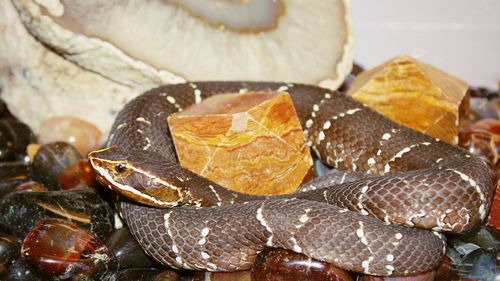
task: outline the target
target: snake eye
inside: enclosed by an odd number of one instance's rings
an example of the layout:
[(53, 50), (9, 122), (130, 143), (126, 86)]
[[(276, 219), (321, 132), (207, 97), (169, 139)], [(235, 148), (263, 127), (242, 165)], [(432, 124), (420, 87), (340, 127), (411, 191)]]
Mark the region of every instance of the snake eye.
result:
[(119, 164), (115, 166), (115, 171), (119, 173), (121, 173), (125, 172), (127, 168), (125, 168), (127, 167), (121, 164)]

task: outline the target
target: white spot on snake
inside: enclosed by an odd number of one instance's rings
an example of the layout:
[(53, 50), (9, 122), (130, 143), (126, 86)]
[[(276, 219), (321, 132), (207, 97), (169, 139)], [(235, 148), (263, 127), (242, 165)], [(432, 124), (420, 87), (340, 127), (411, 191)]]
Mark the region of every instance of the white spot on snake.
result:
[(178, 264), (182, 266), (183, 265), (183, 261), (178, 255), (175, 259)]
[(369, 187), (367, 186), (369, 185), (366, 185), (362, 187), (361, 192), (362, 194), (366, 193)]
[(200, 253), (203, 259), (208, 259), (211, 257), (205, 252), (203, 251)]
[(263, 206), (262, 206), (257, 209), (256, 216), (257, 220), (259, 221), (261, 225), (265, 227), (268, 232), (270, 233), (270, 237), (268, 237), (268, 241), (267, 241), (266, 245), (271, 246), (273, 245), (272, 238), (273, 240), (273, 234), (272, 230), (264, 219), (262, 211), (263, 211)]
[(189, 83), (189, 86), (190, 84), (191, 88), (196, 89), (197, 87), (197, 85), (193, 83)]
[(471, 187), (472, 186), (475, 189), (481, 201), (481, 206), (480, 204), (479, 211), (481, 220), (485, 218), (486, 214), (485, 208), (484, 204), (486, 199), (485, 196), (480, 187), (475, 180), (474, 180), (467, 175), (461, 172), (456, 170), (452, 170), (452, 171), (460, 176), (462, 180), (467, 181)]
[(194, 92), (195, 99), (195, 103), (200, 103), (202, 99), (201, 96), (201, 91), (199, 89), (195, 89)]
[(312, 112), (311, 115), (312, 117), (316, 117), (316, 112)]
[(282, 86), (278, 88), (277, 91), (280, 92), (287, 91), (289, 88), (286, 86)]
[(302, 253), (302, 249), (297, 243), (296, 239), (292, 237), (290, 240), (293, 244), (292, 249), (292, 250), (297, 253)]
[(368, 274), (370, 273), (369, 271), (369, 267), (370, 263), (374, 258), (375, 257), (371, 256), (367, 259), (369, 260), (364, 260), (361, 265), (362, 265), (363, 269), (364, 269), (364, 273)]
[(367, 160), (367, 164), (370, 166), (372, 166), (376, 164), (376, 160), (372, 157)]
[(218, 201), (217, 200), (217, 205), (220, 206), (221, 206), (221, 203), (222, 201), (219, 195), (216, 191), (215, 188), (211, 185), (209, 185), (209, 187), (211, 190), (216, 196)]
[(386, 256), (386, 260), (390, 262), (392, 262), (394, 260), (394, 256), (391, 254), (390, 254)]
[(312, 126), (313, 122), (313, 120), (312, 119), (308, 119), (305, 124), (307, 128), (310, 128)]
[(385, 133), (382, 135), (382, 139), (385, 140), (389, 140), (391, 138), (391, 134), (387, 133)]
[(389, 173), (391, 168), (389, 164), (386, 164), (384, 169), (384, 173)]
[(344, 209), (339, 210), (339, 213), (344, 213), (349, 211), (349, 210), (344, 208)]
[(137, 123), (138, 122), (141, 122), (147, 124), (147, 125), (151, 125), (151, 122), (142, 117), (140, 117), (136, 118)]
[(328, 203), (328, 195), (327, 197), (328, 193), (328, 189), (324, 190), (323, 195), (326, 203), (327, 201)]
[(151, 141), (147, 136), (145, 139), (147, 143), (143, 148), (143, 150), (148, 150), (151, 146)]
[(172, 245), (172, 251), (177, 254), (179, 253), (179, 251), (176, 245)]
[(325, 135), (323, 131), (320, 131), (318, 135), (317, 142), (318, 144), (323, 140), (325, 139)]
[(376, 154), (378, 156), (380, 156), (382, 152), (381, 148), (380, 150), (379, 148)]
[(396, 233), (395, 236), (395, 238), (399, 240), (402, 239), (403, 235), (400, 233)]
[(330, 121), (326, 121), (323, 126), (323, 129), (326, 130), (330, 128), (331, 126), (331, 122)]
[(313, 109), (315, 112), (319, 111), (319, 106), (316, 104), (313, 105)]
[(209, 228), (205, 227), (204, 227), (201, 232), (201, 236), (203, 237), (207, 237), (209, 233)]
[(361, 214), (365, 216), (369, 215), (369, 214), (365, 209), (361, 209), (360, 212)]
[(239, 91), (239, 93), (247, 93), (248, 91), (248, 89), (246, 88), (241, 88)]
[(330, 99), (331, 98), (331, 94), (329, 93), (325, 93), (324, 97), (327, 99)]
[(204, 238), (201, 238), (198, 242), (199, 245), (203, 245), (207, 242), (206, 238), (202, 237)]
[(387, 265), (385, 266), (388, 271), (387, 273), (388, 275), (392, 275), (392, 274), (395, 269), (392, 265)]
[(119, 124), (116, 128), (117, 130), (122, 128), (126, 126), (128, 124), (126, 123), (123, 123)]
[(173, 104), (177, 103), (176, 102), (175, 98), (171, 96), (167, 96), (166, 98), (169, 103)]
[(360, 227), (356, 230), (356, 234), (361, 240), (361, 242), (367, 246), (368, 246), (368, 242), (366, 236), (364, 232), (364, 226), (363, 222), (359, 221), (359, 223)]
[(137, 129), (136, 131), (141, 134), (144, 134), (144, 131), (140, 129)]
[(300, 222), (304, 223), (308, 221), (309, 219), (308, 215), (306, 214), (308, 213), (301, 215), (299, 219)]
[(361, 109), (359, 108), (353, 108), (355, 109), (351, 109), (347, 111), (346, 110), (346, 114), (351, 115), (359, 111), (361, 111)]
[(434, 162), (437, 163), (438, 163), (442, 161), (443, 159), (444, 158), (439, 158)]

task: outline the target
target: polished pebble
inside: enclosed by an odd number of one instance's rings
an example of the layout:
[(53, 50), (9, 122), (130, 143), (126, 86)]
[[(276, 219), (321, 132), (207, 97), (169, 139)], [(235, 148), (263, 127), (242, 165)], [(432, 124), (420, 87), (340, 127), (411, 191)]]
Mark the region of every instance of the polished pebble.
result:
[(20, 255), (20, 244), (17, 238), (4, 232), (0, 232), (0, 276), (5, 273)]
[(192, 281), (189, 279), (181, 278), (179, 274), (174, 271), (168, 270), (163, 271), (155, 268), (133, 268), (129, 269), (120, 270), (115, 273), (111, 273), (102, 280), (123, 281)]
[(257, 258), (254, 266), (252, 270), (252, 280), (272, 281), (313, 280), (322, 280), (341, 281), (353, 280), (351, 274), (330, 264), (321, 262), (311, 259), (304, 255), (295, 253), (294, 252), (282, 249), (274, 249), (270, 250), (266, 250), (260, 253)]
[(44, 185), (38, 182), (32, 181), (28, 181), (16, 186), (12, 192), (47, 192), (48, 190)]
[(480, 248), (469, 253), (464, 257), (462, 261), (457, 267), (457, 274), (459, 278), (466, 279), (489, 280), (500, 280), (500, 256), (499, 249), (488, 250)]
[(9, 193), (13, 191), (16, 187), (25, 182), (29, 180), (29, 170), (27, 164), (20, 162), (0, 162), (0, 198)]
[(113, 252), (117, 260), (120, 269), (137, 268), (150, 268), (155, 265), (154, 261), (144, 252), (137, 242), (130, 233), (129, 228), (121, 228), (114, 231), (106, 241), (105, 243), (109, 249)]
[(484, 159), (493, 167), (500, 168), (500, 121), (492, 119), (484, 119), (460, 129), (460, 140), (459, 145), (469, 150), (471, 153)]
[(447, 256), (445, 256), (440, 266), (436, 269), (436, 273), (435, 280), (440, 281), (449, 281), (453, 280), (456, 276), (455, 270), (456, 268), (456, 264)]
[(30, 128), (25, 124), (13, 119), (0, 119), (0, 161), (25, 161), (27, 155), (26, 152), (26, 147), (31, 143), (35, 141), (34, 135)]
[(253, 281), (261, 280), (259, 279), (252, 279), (252, 275), (251, 271), (226, 272), (205, 272), (197, 271), (189, 278), (186, 280), (193, 281)]
[(45, 279), (78, 280), (84, 280), (91, 277), (96, 279), (116, 269), (116, 261), (113, 255), (106, 246), (102, 243), (91, 233), (74, 224), (62, 220), (52, 219), (47, 219), (38, 222), (28, 234), (23, 242), (21, 252), (26, 261), (33, 270), (41, 277)]
[(29, 192), (11, 193), (3, 197), (0, 201), (0, 224), (4, 225), (15, 236), (21, 239), (27, 234), (37, 221), (47, 218), (59, 218), (71, 221), (78, 225), (95, 233), (99, 238), (103, 239), (113, 231), (114, 225), (114, 221), (113, 212), (109, 204), (102, 199), (98, 194), (91, 189), (76, 189), (67, 191)]
[(41, 280), (32, 270), (28, 265), (23, 257), (20, 257), (14, 261), (3, 275), (0, 276), (2, 281), (39, 281)]
[(48, 189), (53, 190), (59, 189), (58, 182), (59, 176), (64, 169), (79, 161), (83, 158), (76, 148), (70, 144), (63, 142), (52, 142), (44, 145), (40, 147), (35, 156), (31, 165), (32, 175), (33, 179), (44, 184)]
[(63, 189), (81, 188), (88, 187), (96, 187), (99, 185), (95, 178), (88, 160), (81, 160), (75, 163), (74, 163), (65, 169), (59, 174), (58, 181), (58, 185)]
[(75, 146), (82, 155), (86, 155), (91, 151), (95, 150), (99, 147), (99, 143), (101, 136), (100, 130), (92, 124), (84, 120), (70, 116), (65, 116), (61, 117), (56, 117), (45, 120), (42, 124), (39, 130), (40, 133), (37, 141), (42, 144), (58, 141), (62, 141), (67, 142)]

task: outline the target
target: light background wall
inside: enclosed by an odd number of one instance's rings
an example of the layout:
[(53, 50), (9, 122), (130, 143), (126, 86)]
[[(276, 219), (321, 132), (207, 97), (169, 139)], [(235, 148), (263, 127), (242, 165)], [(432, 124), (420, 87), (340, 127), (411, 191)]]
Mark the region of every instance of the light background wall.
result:
[(375, 66), (399, 54), (405, 53), (431, 64), (466, 81), (472, 86), (486, 86), (492, 89), (498, 89), (498, 82), (500, 78), (500, 0), (352, 0), (352, 16), (356, 41), (356, 61), (366, 68)]

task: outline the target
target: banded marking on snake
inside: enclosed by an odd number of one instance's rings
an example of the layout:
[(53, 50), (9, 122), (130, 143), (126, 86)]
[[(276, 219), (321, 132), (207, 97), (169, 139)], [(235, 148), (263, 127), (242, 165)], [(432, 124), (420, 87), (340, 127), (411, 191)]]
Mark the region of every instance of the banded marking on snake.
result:
[[(257, 254), (267, 246), (286, 248), (352, 271), (378, 275), (407, 275), (429, 270), (440, 263), (446, 246), (444, 236), (432, 231), (463, 233), (470, 230), (484, 219), (491, 205), (492, 191), (487, 164), (464, 150), (396, 124), (367, 107), (341, 93), (307, 85), (254, 82), (201, 82), (164, 86), (150, 91), (130, 101), (118, 115), (111, 131), (113, 136), (108, 142), (109, 148), (91, 153), (89, 158), (100, 182), (128, 198), (121, 201), (121, 212), (132, 233), (147, 253), (160, 262), (178, 268), (195, 268), (216, 271), (244, 270), (251, 267)], [(179, 166), (166, 122), (167, 116), (203, 99), (216, 94), (252, 91), (272, 91), (281, 89), (289, 92), (310, 145), (320, 159), (335, 167), (352, 173), (328, 174), (303, 186), (294, 194), (282, 196), (254, 196), (236, 193), (199, 176)]]

